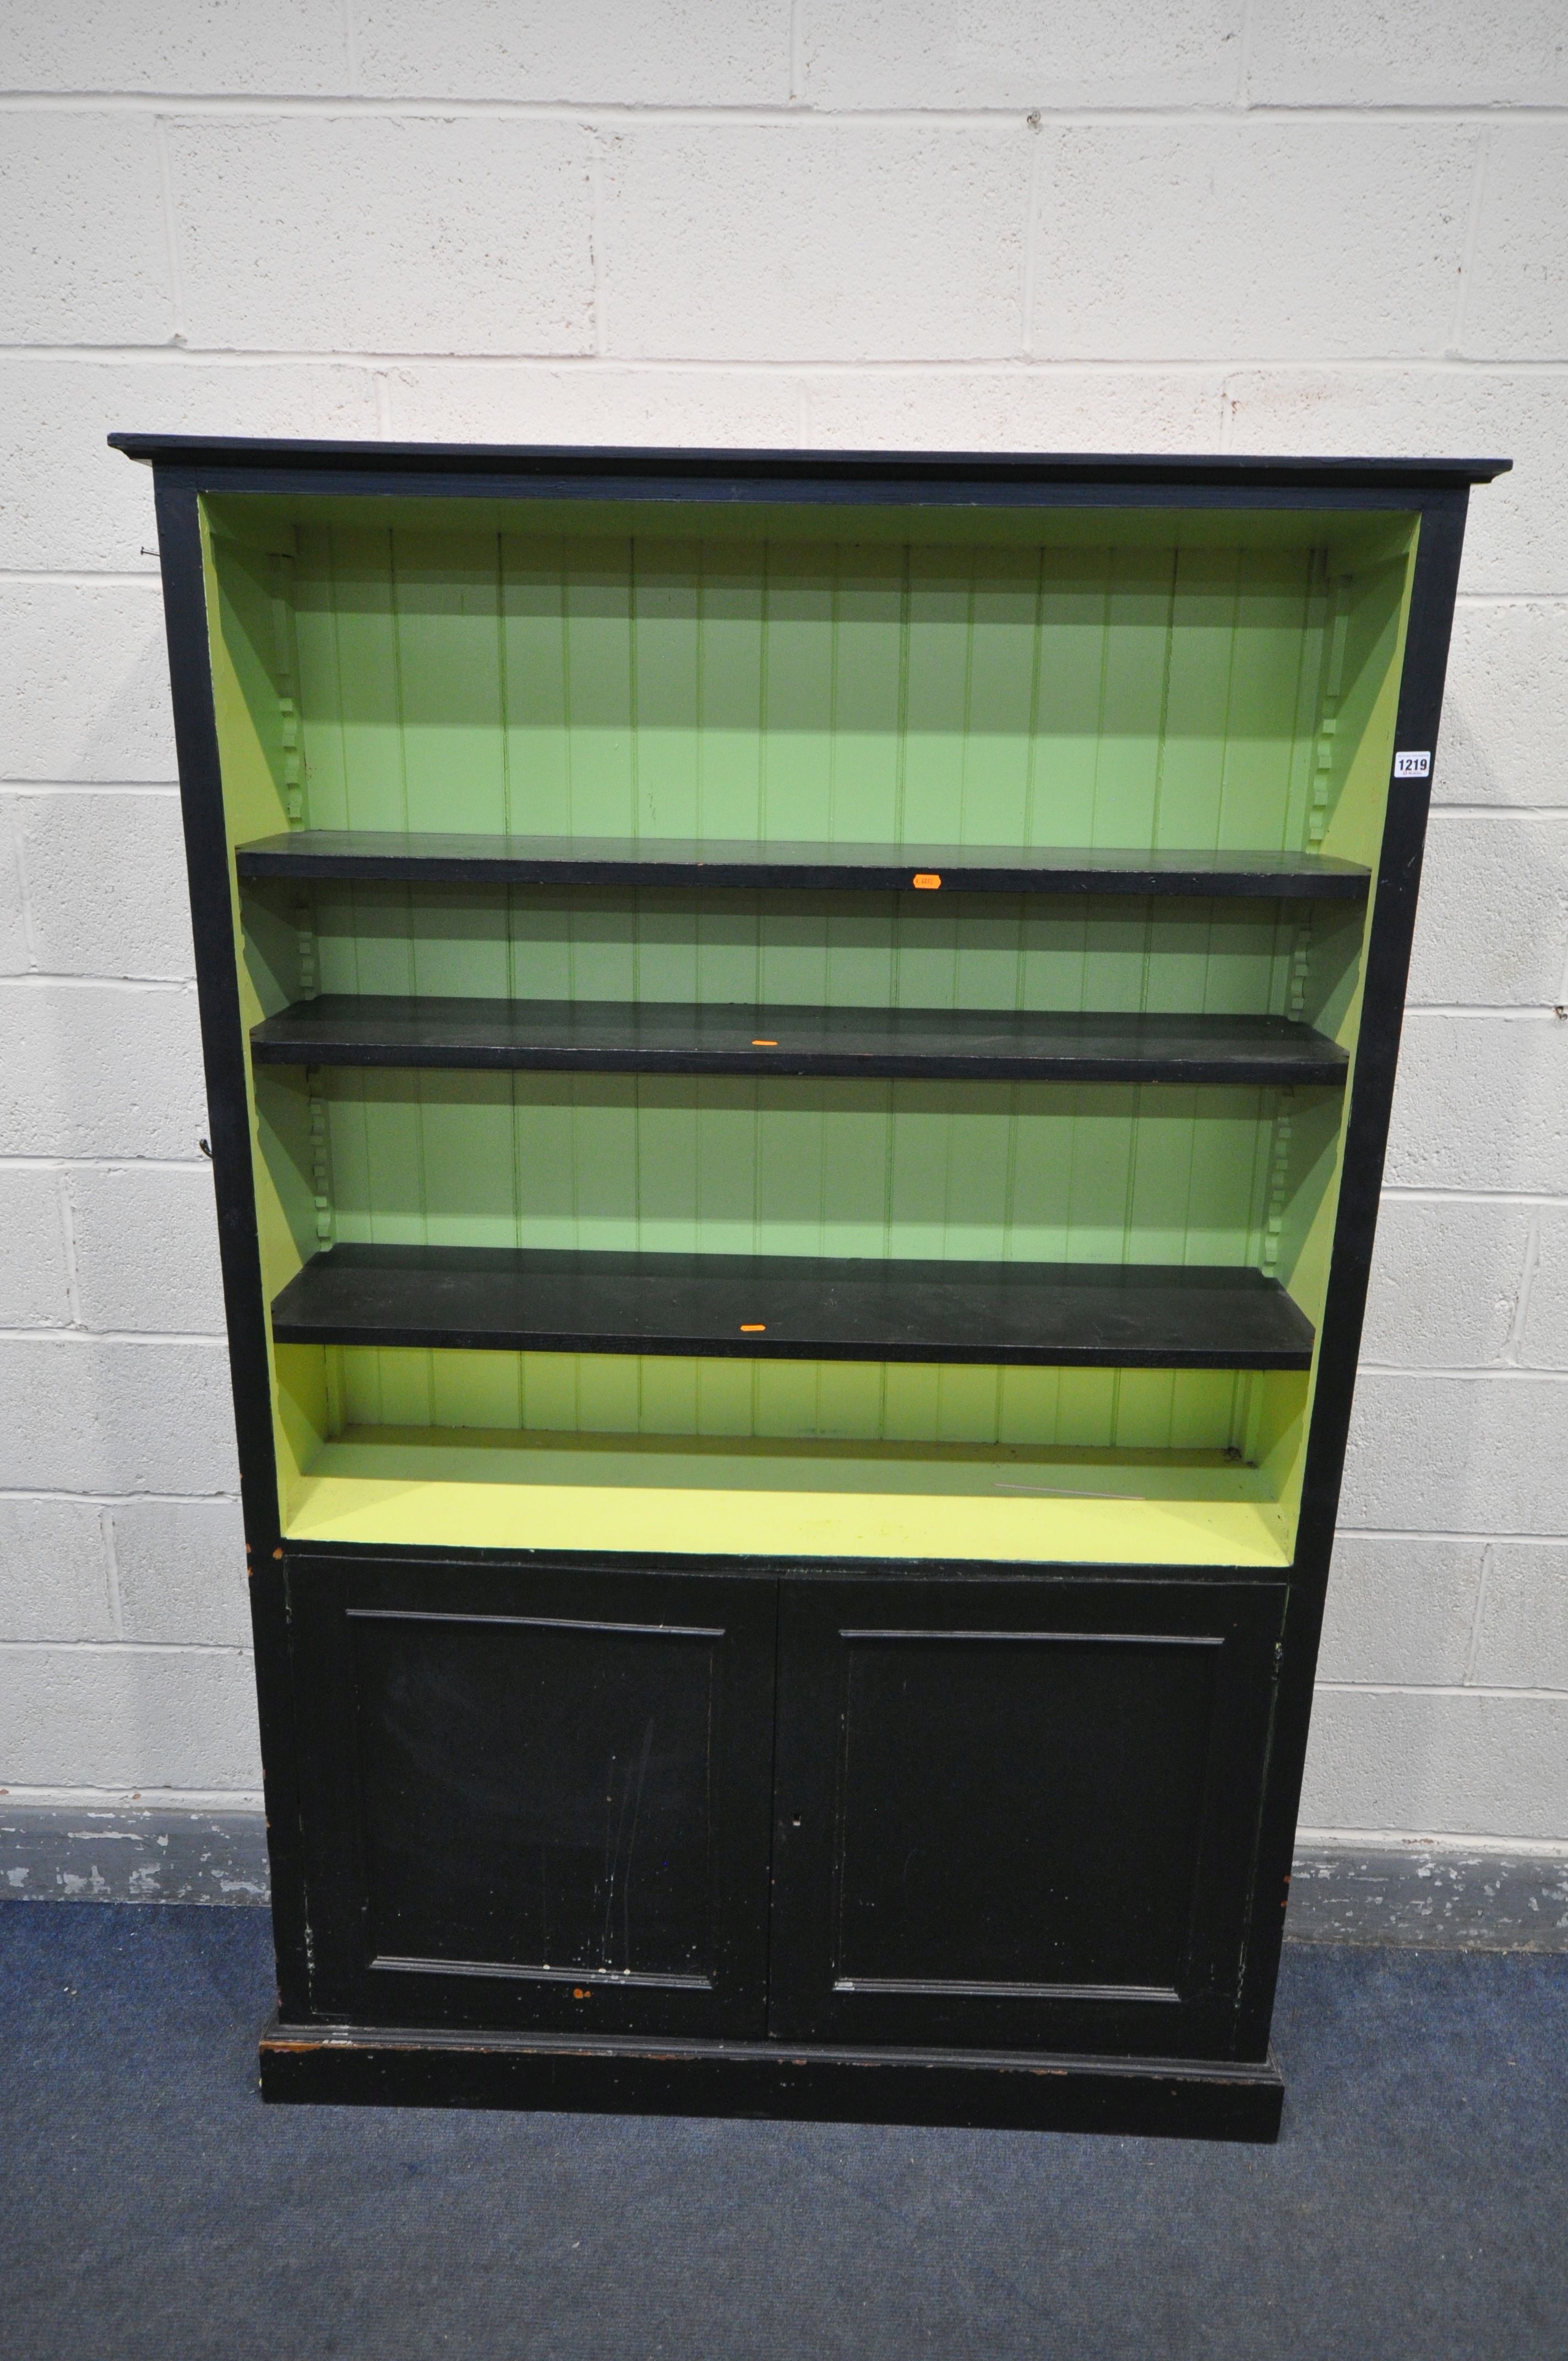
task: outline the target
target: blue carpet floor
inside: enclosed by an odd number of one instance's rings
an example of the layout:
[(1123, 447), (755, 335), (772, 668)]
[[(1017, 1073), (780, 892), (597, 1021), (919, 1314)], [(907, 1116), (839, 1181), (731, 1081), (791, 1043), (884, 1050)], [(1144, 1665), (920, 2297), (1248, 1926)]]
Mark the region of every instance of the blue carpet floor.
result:
[(1314, 2361), (1563, 2361), (1568, 2353), (1568, 1958), (1292, 1948), (1288, 1951), (1276, 2035), (1288, 2082), (1285, 2137), (1275, 2150), (1080, 2136), (378, 2110), (264, 2108), (254, 2092), (254, 2037), (269, 2003), (267, 1917), (254, 1909), (0, 1905), (0, 2351), (21, 2361), (752, 2361), (975, 2356), (975, 2361), (1261, 2361), (1264, 2356)]

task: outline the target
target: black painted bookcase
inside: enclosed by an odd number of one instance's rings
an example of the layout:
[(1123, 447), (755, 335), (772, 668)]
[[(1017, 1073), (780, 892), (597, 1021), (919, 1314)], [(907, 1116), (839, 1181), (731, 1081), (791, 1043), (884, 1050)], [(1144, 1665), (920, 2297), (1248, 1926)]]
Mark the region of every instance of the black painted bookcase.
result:
[(260, 2060), (267, 2096), (1275, 2136), (1283, 2092), (1268, 2031), (1468, 492), (1506, 463), (734, 453), (265, 442), (119, 434), (115, 445), (154, 467), (257, 1646), (280, 1991)]

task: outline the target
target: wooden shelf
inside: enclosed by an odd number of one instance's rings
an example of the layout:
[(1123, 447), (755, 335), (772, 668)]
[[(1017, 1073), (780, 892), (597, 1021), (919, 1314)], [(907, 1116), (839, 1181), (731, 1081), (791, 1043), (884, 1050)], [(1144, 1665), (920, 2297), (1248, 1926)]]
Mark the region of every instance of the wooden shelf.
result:
[(272, 1333), (279, 1343), (459, 1349), (1115, 1367), (1307, 1370), (1310, 1364), (1313, 1327), (1277, 1282), (1249, 1268), (959, 1262), (343, 1245), (314, 1256), (275, 1299)]
[(238, 875), (247, 881), (271, 877), (430, 883), (883, 891), (916, 890), (928, 878), (941, 890), (1018, 894), (1214, 896), (1224, 895), (1352, 900), (1365, 897), (1370, 872), (1358, 864), (1321, 855), (1285, 852), (1099, 850), (1013, 847), (758, 842), (747, 840), (532, 837), (302, 829), (241, 845), (236, 851)]
[(587, 1002), (331, 994), (296, 1004), (252, 1028), (252, 1057), (258, 1064), (947, 1078), (1077, 1082), (1270, 1084), (1343, 1082), (1347, 1052), (1301, 1023), (1277, 1016), (1048, 1013)]

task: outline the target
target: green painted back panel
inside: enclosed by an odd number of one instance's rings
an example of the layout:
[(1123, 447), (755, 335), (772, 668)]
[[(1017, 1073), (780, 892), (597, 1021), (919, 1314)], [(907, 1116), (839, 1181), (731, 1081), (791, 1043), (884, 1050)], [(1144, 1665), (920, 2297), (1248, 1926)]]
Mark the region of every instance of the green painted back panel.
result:
[[(818, 540), (795, 522), (775, 542), (607, 529), (538, 533), (378, 523), (370, 510), (351, 528), (301, 514), (274, 568), (276, 659), (300, 698), (305, 776), (299, 818), (311, 826), (678, 837), (1270, 850), (1318, 841), (1338, 793), (1345, 723), (1317, 733), (1348, 660), (1342, 590), (1319, 548), (1226, 547), (1212, 529), (1182, 546), (1033, 546), (1013, 538)], [(1263, 1092), (356, 1072), (311, 1078), (326, 1119), (334, 1235), (353, 1240), (1261, 1264), (1288, 1276), (1326, 1185), (1339, 1102)], [(247, 948), (267, 1006), (313, 989), (876, 1005), (1290, 1012), (1339, 1026), (1353, 992), (1359, 936), (1346, 915), (1257, 905), (951, 897), (401, 889), (327, 885), (308, 910), (280, 891), (255, 895)], [(783, 1435), (1080, 1450), (1247, 1452), (1278, 1382), (1230, 1373), (1014, 1370), (567, 1356), (352, 1353), (334, 1356), (333, 1398), (348, 1423), (655, 1434)], [(305, 1092), (258, 1076), (264, 1139), (302, 1225), (313, 1222)]]
[(1240, 1087), (1057, 1085), (536, 1073), (450, 1073), (367, 1069), (329, 1071), (315, 1084), (327, 1110), (335, 1235), (340, 1241), (657, 1251), (1234, 1264), (1260, 1258), (1277, 1093)]
[(1248, 1428), (1253, 1396), (1265, 1381), (1240, 1372), (1105, 1370), (637, 1356), (350, 1349), (341, 1353), (343, 1423), (530, 1432), (791, 1438), (1011, 1446), (1022, 1450), (1241, 1452)]
[(292, 566), (310, 824), (327, 827), (735, 838), (1209, 848), (1298, 848), (1303, 840), (1325, 608), (1321, 562), (1311, 551), (971, 548), (792, 541), (766, 544), (336, 528), (302, 523)]
[[(1188, 1013), (1283, 1013), (1288, 1004), (1292, 955), (1311, 920), (1306, 910), (1237, 898), (1210, 903), (1094, 897), (726, 893), (686, 895), (672, 890), (423, 888), (323, 884), (316, 889), (313, 922), (319, 989), (335, 992), (942, 1008), (1157, 1010)], [(280, 942), (280, 997), (296, 997), (302, 979), (287, 969), (296, 953), (297, 928)]]

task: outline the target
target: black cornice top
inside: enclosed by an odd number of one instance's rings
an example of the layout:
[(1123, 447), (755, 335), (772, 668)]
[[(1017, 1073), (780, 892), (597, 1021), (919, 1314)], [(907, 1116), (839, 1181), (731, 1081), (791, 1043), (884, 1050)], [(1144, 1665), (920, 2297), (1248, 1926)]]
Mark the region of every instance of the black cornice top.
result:
[(872, 452), (391, 443), (379, 441), (231, 437), (117, 432), (107, 437), (110, 445), (143, 464), (222, 473), (228, 488), (247, 472), (300, 479), (358, 478), (519, 479), (565, 490), (588, 485), (605, 493), (679, 498), (863, 497), (867, 489), (905, 497), (961, 498), (966, 488), (994, 493), (1074, 487), (1122, 487), (1146, 495), (1166, 488), (1180, 495), (1209, 488), (1223, 498), (1262, 489), (1322, 493), (1451, 491), (1491, 480), (1512, 467), (1508, 459), (1442, 457), (1320, 457), (1157, 455)]

